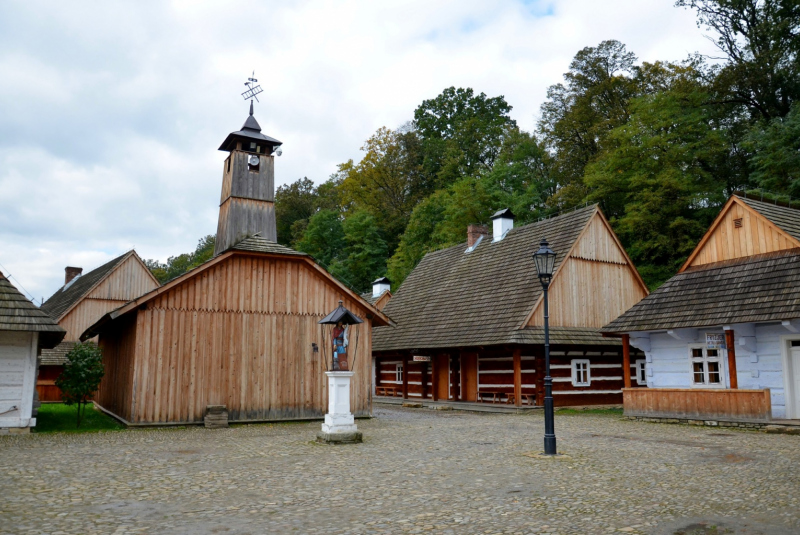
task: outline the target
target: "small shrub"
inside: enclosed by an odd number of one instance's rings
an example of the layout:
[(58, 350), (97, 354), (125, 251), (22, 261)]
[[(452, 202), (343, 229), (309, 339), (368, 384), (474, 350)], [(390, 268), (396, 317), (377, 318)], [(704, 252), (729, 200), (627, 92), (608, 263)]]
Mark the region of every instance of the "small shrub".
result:
[(61, 374), (54, 383), (62, 390), (62, 398), (66, 405), (77, 404), (77, 423), (76, 427), (80, 427), (82, 417), (85, 412), (86, 405), (91, 397), (97, 390), (104, 374), (104, 367), (102, 361), (102, 353), (99, 347), (93, 342), (77, 343), (72, 350), (66, 355), (67, 361)]

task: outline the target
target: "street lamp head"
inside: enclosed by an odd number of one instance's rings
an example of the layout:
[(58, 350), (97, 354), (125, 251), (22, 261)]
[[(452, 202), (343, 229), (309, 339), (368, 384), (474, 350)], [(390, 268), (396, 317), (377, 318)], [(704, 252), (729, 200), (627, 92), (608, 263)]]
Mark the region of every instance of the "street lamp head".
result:
[(533, 254), (533, 258), (536, 266), (538, 278), (543, 285), (549, 285), (552, 278), (554, 269), (556, 254), (552, 249), (550, 249), (547, 241), (544, 237), (540, 243), (540, 249)]

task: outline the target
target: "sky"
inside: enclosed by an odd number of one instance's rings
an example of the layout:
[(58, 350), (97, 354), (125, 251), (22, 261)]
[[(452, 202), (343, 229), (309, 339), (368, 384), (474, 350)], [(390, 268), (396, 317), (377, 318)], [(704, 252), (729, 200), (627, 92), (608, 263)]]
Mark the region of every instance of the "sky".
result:
[(263, 90), (254, 112), (263, 132), (284, 142), (282, 156), (276, 159), (275, 186), (306, 177), (318, 183), (326, 181), (340, 163), (360, 159), (363, 142), (381, 126), (395, 128), (412, 119), (415, 107), (450, 86), (469, 87), (490, 97), (503, 95), (513, 107), (511, 115), (524, 130), (534, 130), (548, 86), (559, 83), (577, 51), (611, 38), (625, 43), (642, 61), (681, 60), (695, 52), (714, 52), (691, 11), (674, 7), (673, 0), (396, 1), (204, 2), (198, 0), (113, 2), (3, 0), (0, 4), (0, 271), (38, 304), (64, 284), (64, 266), (82, 266), (86, 272), (135, 247), (141, 258), (160, 259), (194, 250), (199, 238), (216, 232), (224, 153), (216, 150), (229, 132), (238, 130), (246, 119), (249, 105), (240, 95), (253, 70)]

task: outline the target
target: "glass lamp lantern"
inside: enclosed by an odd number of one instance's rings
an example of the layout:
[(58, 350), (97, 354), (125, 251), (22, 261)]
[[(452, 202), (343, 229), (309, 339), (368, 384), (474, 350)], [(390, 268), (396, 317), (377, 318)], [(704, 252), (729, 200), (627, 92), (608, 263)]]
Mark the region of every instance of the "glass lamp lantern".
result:
[(544, 237), (540, 243), (540, 248), (533, 255), (534, 262), (537, 270), (537, 274), (540, 281), (543, 285), (549, 285), (552, 278), (555, 264), (556, 254), (549, 246), (547, 241)]

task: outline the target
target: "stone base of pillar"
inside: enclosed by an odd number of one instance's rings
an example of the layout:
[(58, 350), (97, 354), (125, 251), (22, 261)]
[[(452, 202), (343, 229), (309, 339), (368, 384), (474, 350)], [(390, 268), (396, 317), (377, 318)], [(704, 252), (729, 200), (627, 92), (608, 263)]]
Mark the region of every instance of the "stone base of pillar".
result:
[(362, 434), (360, 431), (327, 433), (321, 430), (317, 435), (317, 442), (329, 444), (345, 444), (362, 443)]

